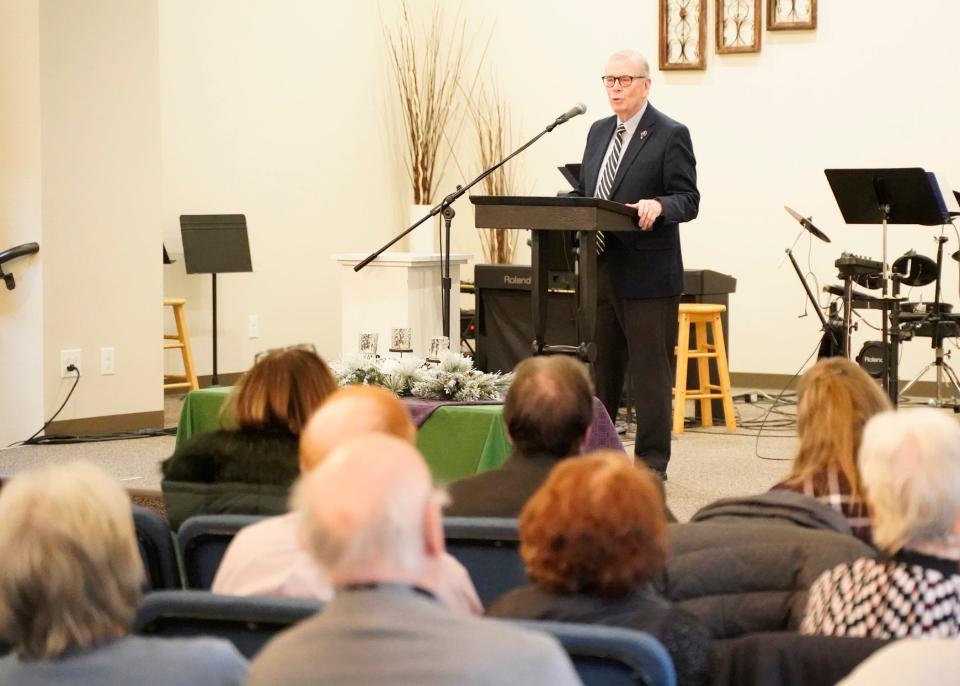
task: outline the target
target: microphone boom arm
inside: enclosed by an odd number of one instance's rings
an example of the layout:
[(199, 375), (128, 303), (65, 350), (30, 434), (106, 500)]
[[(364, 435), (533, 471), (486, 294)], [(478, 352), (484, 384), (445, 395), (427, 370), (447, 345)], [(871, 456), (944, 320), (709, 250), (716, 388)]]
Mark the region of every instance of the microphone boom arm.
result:
[(453, 202), (461, 197), (474, 186), (501, 167), (514, 157), (529, 147), (552, 129), (546, 128), (533, 138), (499, 162), (483, 172), (465, 186), (458, 186), (456, 191), (446, 196), (439, 204), (435, 206), (423, 217), (352, 268), (355, 272), (359, 271), (400, 240), (430, 218), (442, 213), (450, 208)]
[(442, 213), (445, 226), (445, 233), (441, 258), (442, 327), (444, 337), (450, 338), (450, 311), (452, 280), (450, 274), (450, 258), (451, 224), (456, 212), (451, 205), (475, 185), (506, 164), (510, 160), (528, 148), (558, 125), (586, 111), (586, 107), (579, 103), (575, 108), (562, 115), (532, 138), (499, 162), (484, 171), (466, 185), (458, 185), (454, 192), (444, 197), (442, 201), (430, 210), (426, 215), (353, 267), (354, 272), (358, 272), (401, 239), (432, 217)]

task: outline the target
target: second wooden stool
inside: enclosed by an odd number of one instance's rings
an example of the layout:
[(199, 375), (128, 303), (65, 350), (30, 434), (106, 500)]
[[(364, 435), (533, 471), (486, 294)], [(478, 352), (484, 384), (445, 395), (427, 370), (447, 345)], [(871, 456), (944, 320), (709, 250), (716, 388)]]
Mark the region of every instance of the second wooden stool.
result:
[(164, 334), (164, 349), (181, 349), (184, 371), (184, 375), (164, 375), (164, 389), (175, 389), (179, 388), (197, 390), (199, 386), (195, 365), (189, 338), (184, 310), (185, 299), (179, 298), (164, 299), (164, 306), (172, 306), (177, 332), (176, 334)]
[[(676, 371), (673, 414), (673, 434), (681, 434), (684, 428), (685, 406), (687, 400), (699, 400), (702, 425), (706, 427), (713, 426), (712, 399), (722, 399), (725, 424), (728, 431), (734, 431), (736, 427), (731, 386), (722, 329), (721, 314), (726, 311), (725, 305), (688, 303), (683, 303), (679, 305), (678, 327), (678, 342), (676, 352)], [(699, 382), (699, 389), (687, 391), (687, 372), (689, 359), (696, 359)], [(711, 358), (715, 361), (719, 384), (710, 383), (710, 362)], [(691, 325), (695, 329), (696, 347), (691, 349), (690, 344)], [(708, 342), (708, 329), (711, 338)]]

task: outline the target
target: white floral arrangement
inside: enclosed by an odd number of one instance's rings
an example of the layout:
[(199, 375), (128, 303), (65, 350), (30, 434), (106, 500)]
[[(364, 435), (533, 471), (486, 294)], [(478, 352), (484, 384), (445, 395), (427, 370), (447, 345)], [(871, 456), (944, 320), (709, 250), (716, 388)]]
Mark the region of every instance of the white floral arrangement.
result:
[(359, 354), (348, 355), (334, 362), (331, 366), (340, 386), (359, 384), (373, 385), (385, 388), (398, 396), (410, 396), (431, 400), (462, 401), (500, 400), (505, 396), (514, 374), (486, 373), (474, 369), (471, 358), (446, 350), (437, 364), (429, 364), (424, 360), (413, 356), (399, 359), (371, 357)]

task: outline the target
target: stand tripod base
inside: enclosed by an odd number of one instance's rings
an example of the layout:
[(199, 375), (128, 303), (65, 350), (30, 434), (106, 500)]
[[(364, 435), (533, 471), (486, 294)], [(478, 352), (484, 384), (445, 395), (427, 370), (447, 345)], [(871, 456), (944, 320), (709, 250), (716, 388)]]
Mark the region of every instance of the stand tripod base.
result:
[[(904, 398), (906, 394), (930, 369), (936, 369), (936, 397), (930, 402), (933, 406), (941, 408), (947, 407), (951, 408), (956, 412), (960, 411), (960, 378), (955, 370), (946, 362), (943, 348), (936, 348), (935, 360), (925, 366), (923, 370), (900, 391), (899, 398)], [(943, 394), (944, 388), (949, 392), (949, 400)]]

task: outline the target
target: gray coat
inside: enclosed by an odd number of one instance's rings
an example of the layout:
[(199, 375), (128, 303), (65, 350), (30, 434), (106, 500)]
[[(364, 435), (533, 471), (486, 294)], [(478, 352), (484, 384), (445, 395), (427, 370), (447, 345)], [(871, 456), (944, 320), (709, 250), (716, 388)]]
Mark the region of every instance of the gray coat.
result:
[(553, 638), (488, 620), (453, 614), (436, 601), (406, 586), (387, 584), (352, 591), (340, 589), (322, 613), (286, 631), (268, 643), (252, 664), (247, 686), (335, 684), (342, 686), (489, 686), (513, 683), (529, 686), (571, 686), (581, 684), (567, 655)]
[(796, 631), (804, 614), (808, 591), (813, 581), (823, 572), (839, 564), (876, 556), (875, 550), (849, 534), (849, 525), (841, 514), (812, 498), (789, 492), (773, 492), (751, 497), (717, 502), (694, 515), (702, 521), (669, 525), (671, 555), (665, 574), (658, 584), (665, 596), (705, 624), (715, 639), (734, 638), (748, 633), (776, 631)]

